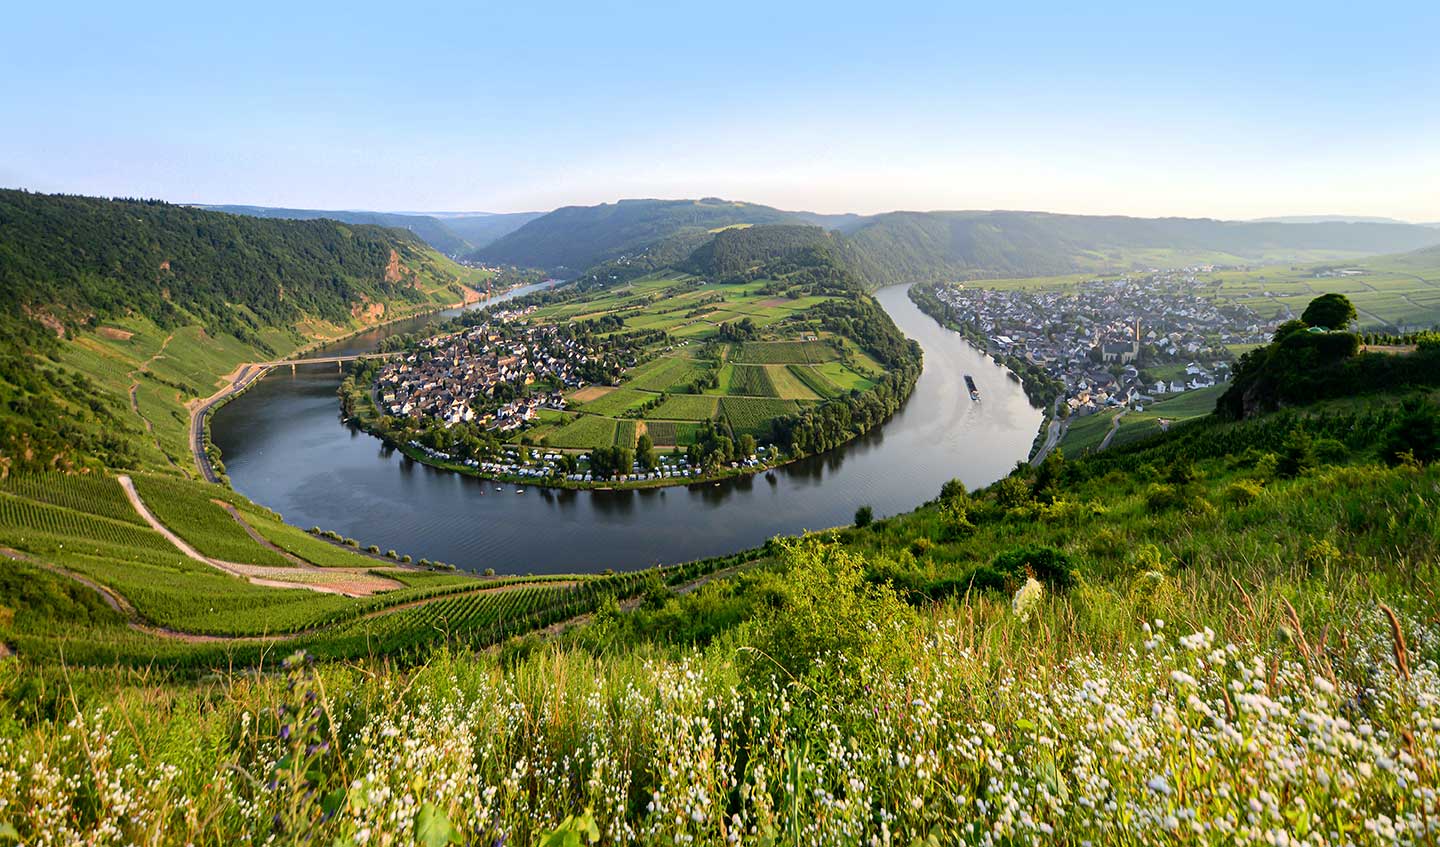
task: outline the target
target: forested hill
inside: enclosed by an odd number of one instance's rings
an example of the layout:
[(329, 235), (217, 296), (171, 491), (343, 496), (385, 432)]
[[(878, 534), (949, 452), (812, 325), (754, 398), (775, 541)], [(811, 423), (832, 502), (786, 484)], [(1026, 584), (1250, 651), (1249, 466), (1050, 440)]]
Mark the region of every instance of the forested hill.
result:
[(300, 220), (329, 219), (352, 224), (365, 224), (406, 229), (414, 233), (435, 249), (450, 256), (460, 256), (486, 246), (542, 214), (538, 212), (486, 214), (447, 214), (399, 213), (356, 210), (321, 210), (241, 205), (200, 205), (196, 208), (256, 217)]
[(215, 392), (220, 378), (240, 363), (271, 360), (321, 338), (334, 337), (384, 319), (450, 305), (463, 299), (462, 279), (480, 273), (460, 267), (406, 231), (325, 221), (272, 220), (233, 215), (158, 202), (47, 195), (8, 190), (0, 193), (0, 475), (30, 469), (86, 466), (149, 467), (183, 472), (194, 467), (188, 446), (189, 422), (182, 404)]
[(372, 226), (351, 226), (328, 220), (292, 221), (245, 217), (156, 202), (47, 195), (0, 190), (0, 303), (7, 319), (50, 325), (51, 334), (96, 325), (109, 317), (137, 312), (163, 327), (197, 320), (209, 328), (245, 338), (268, 326), (288, 326), (307, 316), (344, 324), (366, 303), (424, 300), (426, 284), (459, 282), (421, 241), (409, 233)]
[(570, 275), (608, 265), (643, 270), (673, 265), (727, 226), (783, 224), (819, 226), (836, 233), (852, 263), (872, 285), (941, 279), (1034, 276), (1197, 263), (1233, 264), (1282, 261), (1318, 261), (1407, 251), (1440, 244), (1440, 230), (1412, 224), (1365, 222), (1235, 222), (1204, 219), (1107, 217), (1000, 211), (948, 212), (895, 212), (868, 217), (791, 212), (753, 204), (708, 199), (695, 201), (627, 200), (593, 207), (566, 207), (540, 217), (471, 256), (485, 262), (541, 268)]
[(762, 205), (708, 198), (699, 200), (622, 200), (617, 203), (586, 207), (564, 207), (536, 219), (471, 256), (487, 263), (541, 268), (555, 272), (579, 272), (608, 261), (638, 254), (667, 239), (688, 234), (703, 235), (709, 231), (739, 224), (795, 223), (793, 214)]
[(898, 212), (875, 216), (846, 235), (865, 263), (864, 272), (875, 284), (962, 278), (1042, 276), (1076, 272), (1118, 270), (1162, 264), (1257, 262), (1351, 257), (1412, 250), (1440, 243), (1440, 231), (1410, 224), (1332, 222), (1304, 223), (1240, 222), (1175, 218), (1154, 219), (1065, 215), (1025, 212)]

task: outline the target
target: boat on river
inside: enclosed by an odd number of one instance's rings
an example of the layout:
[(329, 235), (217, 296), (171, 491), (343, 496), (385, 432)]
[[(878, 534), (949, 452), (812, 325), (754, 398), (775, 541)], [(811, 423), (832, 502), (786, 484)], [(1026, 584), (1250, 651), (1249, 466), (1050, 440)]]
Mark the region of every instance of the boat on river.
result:
[(964, 378), (967, 387), (969, 391), (970, 396), (973, 401), (980, 401), (980, 396), (976, 384), (972, 376), (967, 373)]

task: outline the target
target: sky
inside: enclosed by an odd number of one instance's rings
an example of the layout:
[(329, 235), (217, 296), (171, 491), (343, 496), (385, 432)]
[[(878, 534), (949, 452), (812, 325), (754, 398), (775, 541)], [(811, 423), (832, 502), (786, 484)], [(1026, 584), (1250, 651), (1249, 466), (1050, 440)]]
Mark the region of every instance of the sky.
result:
[(1001, 3), (671, 2), (269, 3), (78, 3), (61, 1), (8, 7), (0, 46), (0, 186), (55, 192), (329, 209), (522, 211), (607, 202), (626, 197), (723, 197), (820, 212), (1003, 208), (1065, 212), (1244, 219), (1274, 215), (1345, 214), (1440, 222), (1440, 4), (1432, 2)]

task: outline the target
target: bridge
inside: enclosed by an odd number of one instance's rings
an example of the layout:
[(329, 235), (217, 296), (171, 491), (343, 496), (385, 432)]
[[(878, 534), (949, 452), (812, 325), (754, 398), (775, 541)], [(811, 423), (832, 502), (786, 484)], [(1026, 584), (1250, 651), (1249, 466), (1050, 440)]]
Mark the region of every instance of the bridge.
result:
[(244, 364), (238, 368), (230, 384), (209, 398), (192, 405), (189, 437), (191, 449), (198, 468), (205, 479), (210, 482), (219, 482), (218, 476), (205, 451), (205, 422), (208, 415), (215, 407), (248, 387), (272, 369), (278, 367), (289, 366), (294, 374), (297, 365), (333, 364), (340, 370), (345, 362), (367, 359), (385, 359), (405, 355), (399, 351), (380, 353), (364, 353), (308, 358), (286, 359), (267, 362)]
[(399, 351), (379, 353), (363, 353), (322, 357), (289, 359), (258, 363), (253, 366), (263, 372), (276, 367), (289, 366), (293, 373), (298, 365), (326, 364), (334, 363), (339, 370), (345, 362), (369, 359), (384, 359), (404, 355)]

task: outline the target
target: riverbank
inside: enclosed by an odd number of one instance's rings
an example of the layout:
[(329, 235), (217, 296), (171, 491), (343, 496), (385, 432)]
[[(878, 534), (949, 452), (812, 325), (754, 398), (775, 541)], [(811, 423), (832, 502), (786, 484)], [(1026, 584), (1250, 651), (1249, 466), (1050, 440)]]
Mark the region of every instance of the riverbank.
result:
[[(240, 363), (222, 379), (228, 379), (229, 383), (207, 398), (185, 404), (189, 415), (189, 436), (192, 455), (203, 479), (216, 484), (229, 484), (224, 471), (223, 454), (213, 443), (210, 430), (210, 420), (215, 412), (259, 382), (275, 366), (268, 363)], [(450, 311), (472, 308), (492, 301), (499, 302), (517, 295), (520, 289), (529, 288), (537, 290), (552, 283), (522, 284), (485, 295), (468, 286), (460, 285), (467, 293), (460, 302), (435, 308), (418, 310), (354, 330), (332, 338), (316, 339), (291, 351), (285, 358), (289, 360), (303, 359), (306, 355), (366, 334), (381, 331), (400, 323), (438, 316)]]
[[(725, 481), (756, 476), (826, 452), (785, 456), (783, 449), (772, 444), (764, 447), (749, 461), (732, 463), (713, 472), (689, 476), (647, 476), (641, 479), (630, 475), (624, 477), (590, 481), (569, 479), (564, 474), (532, 475), (494, 473), (436, 453), (420, 445), (398, 440), (382, 429), (379, 422), (382, 415), (376, 404), (372, 387), (347, 380), (338, 391), (342, 412), (346, 421), (411, 459), (434, 468), (488, 481), (550, 489), (576, 491), (621, 491), (716, 485)], [(847, 441), (829, 449), (835, 450), (885, 424), (913, 392), (920, 371), (906, 368), (898, 372), (903, 389), (890, 412), (883, 418), (856, 432)], [(515, 451), (580, 454), (584, 451), (521, 444), (512, 446)], [(683, 472), (678, 468), (669, 468), (672, 473)]]
[[(335, 394), (343, 378), (327, 367), (272, 372), (216, 412), (211, 429), (234, 490), (282, 515), (295, 527), (319, 526), (472, 571), (492, 567), (503, 572), (576, 573), (690, 561), (759, 545), (776, 536), (851, 524), (858, 506), (870, 505), (877, 519), (911, 510), (953, 478), (978, 488), (1006, 475), (1027, 452), (1041, 417), (1006, 371), (918, 309), (899, 285), (873, 295), (903, 334), (921, 345), (925, 366), (908, 398), (886, 422), (837, 448), (786, 463), (763, 474), (728, 477), (696, 485), (580, 491), (529, 486), (525, 497), (513, 493), (514, 486), (441, 470), (410, 458), (342, 421)], [(973, 373), (984, 401), (976, 404), (963, 389), (964, 373)]]

